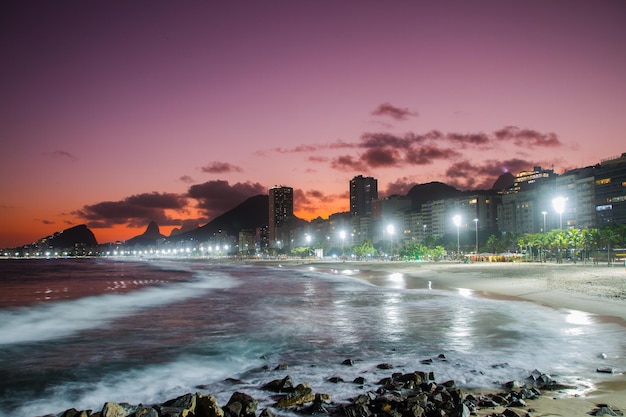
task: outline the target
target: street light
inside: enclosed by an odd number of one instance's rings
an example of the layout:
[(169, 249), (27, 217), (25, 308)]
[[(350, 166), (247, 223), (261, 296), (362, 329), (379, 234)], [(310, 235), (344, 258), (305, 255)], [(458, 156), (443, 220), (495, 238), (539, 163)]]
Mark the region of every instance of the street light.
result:
[(547, 211), (542, 211), (541, 213), (543, 216), (543, 233), (547, 232), (546, 231), (546, 219)]
[(342, 257), (344, 254), (344, 244), (346, 236), (346, 232), (343, 230), (341, 231), (340, 232), (340, 237), (342, 241)]
[(559, 213), (559, 228), (562, 229), (562, 213), (564, 212), (566, 199), (563, 197), (557, 197), (552, 200), (553, 206), (556, 212)]
[(475, 222), (476, 240), (476, 254), (478, 257), (478, 223), (479, 219), (477, 218), (476, 217), (473, 221)]
[(456, 215), (453, 217), (453, 221), (457, 228), (457, 258), (459, 257), (460, 251), (460, 246), (459, 229), (461, 222), (461, 217), (460, 215)]
[(393, 240), (394, 226), (391, 224), (387, 226), (387, 233), (389, 234), (390, 238), (390, 254), (392, 257), (393, 253)]

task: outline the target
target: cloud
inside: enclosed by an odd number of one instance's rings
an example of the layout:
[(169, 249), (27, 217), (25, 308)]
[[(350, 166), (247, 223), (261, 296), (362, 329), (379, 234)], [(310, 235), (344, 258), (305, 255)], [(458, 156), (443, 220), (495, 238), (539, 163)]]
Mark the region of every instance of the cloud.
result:
[(460, 161), (453, 164), (446, 170), (447, 183), (461, 189), (490, 189), (497, 178), (505, 172), (515, 173), (531, 169), (538, 164), (535, 162), (515, 158), (503, 161), (491, 160), (485, 161), (479, 164), (474, 164), (469, 161), (465, 160)]
[(436, 160), (440, 159), (442, 160), (456, 158), (462, 154), (450, 148), (440, 148), (436, 146), (425, 146), (415, 149), (411, 149), (406, 152), (405, 161), (411, 165), (425, 165), (432, 164)]
[(516, 146), (525, 147), (529, 146), (532, 147), (557, 147), (562, 146), (562, 144), (555, 133), (549, 133), (545, 134), (529, 129), (521, 129), (515, 126), (506, 126), (506, 127), (495, 132), (494, 133), (495, 138), (502, 141), (512, 141)]
[(375, 148), (369, 149), (361, 155), (361, 161), (367, 165), (367, 166), (375, 168), (380, 167), (390, 167), (397, 166), (399, 161), (402, 159), (399, 151), (393, 148), (386, 147), (384, 148)]
[(389, 103), (383, 103), (378, 106), (371, 114), (375, 116), (388, 116), (396, 120), (400, 121), (405, 120), (409, 117), (413, 117), (418, 116), (418, 113), (411, 111), (407, 108), (399, 108), (394, 106)]
[(182, 211), (186, 207), (187, 199), (183, 196), (178, 194), (153, 192), (149, 193), (137, 194), (118, 201), (106, 201), (90, 205), (85, 205), (83, 208), (72, 213), (88, 222), (88, 226), (96, 228), (101, 227), (108, 227), (125, 224), (132, 227), (139, 227), (144, 226), (151, 221), (155, 221), (160, 225), (176, 225), (180, 223), (179, 219), (174, 219), (168, 216), (165, 210), (177, 210)]
[(52, 221), (49, 220), (44, 219), (40, 220), (42, 224), (47, 225), (51, 225), (56, 224), (54, 223), (56, 222)]
[(379, 196), (405, 195), (409, 192), (412, 187), (416, 185), (416, 182), (406, 177), (403, 177), (393, 182), (388, 184), (384, 192), (379, 192)]
[(187, 196), (198, 201), (198, 207), (210, 218), (217, 216), (245, 201), (248, 198), (257, 195), (267, 193), (267, 188), (259, 183), (254, 183), (250, 182), (230, 184), (226, 181), (222, 180), (215, 180), (200, 184), (192, 185), (188, 190)]
[(366, 164), (359, 160), (349, 155), (345, 155), (331, 159), (331, 168), (344, 171), (363, 171), (367, 170)]
[(201, 171), (207, 173), (217, 173), (238, 172), (242, 172), (241, 168), (232, 164), (223, 162), (217, 162), (212, 162), (212, 163), (201, 168)]
[(178, 180), (185, 183), (192, 183), (196, 181), (191, 177), (187, 175), (180, 176)]
[(49, 152), (45, 152), (44, 155), (54, 158), (59, 159), (68, 159), (72, 161), (74, 161), (78, 160), (78, 158), (72, 154), (66, 151), (60, 150), (55, 150), (57, 151)]

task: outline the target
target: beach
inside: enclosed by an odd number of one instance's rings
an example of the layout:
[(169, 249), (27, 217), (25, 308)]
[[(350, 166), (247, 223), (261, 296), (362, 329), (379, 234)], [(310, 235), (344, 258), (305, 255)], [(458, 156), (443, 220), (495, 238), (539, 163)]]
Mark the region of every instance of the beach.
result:
[[(377, 285), (385, 285), (386, 278), (394, 274), (402, 274), (406, 287), (469, 290), (476, 296), (534, 302), (556, 309), (572, 310), (579, 319), (614, 322), (622, 326), (626, 332), (626, 270), (623, 265), (590, 264), (506, 263), (401, 262), (388, 261), (350, 262), (313, 261), (309, 262), (287, 262), (284, 267), (299, 267), (316, 268), (336, 273), (347, 270), (359, 278), (366, 279)], [(612, 410), (626, 413), (626, 370), (619, 369), (589, 391), (582, 393), (577, 390), (567, 390), (556, 392), (545, 392), (540, 399), (529, 401), (528, 409), (534, 410), (531, 415), (546, 417), (559, 416), (586, 417), (601, 404), (608, 404)], [(480, 410), (479, 416), (491, 415), (499, 410)]]

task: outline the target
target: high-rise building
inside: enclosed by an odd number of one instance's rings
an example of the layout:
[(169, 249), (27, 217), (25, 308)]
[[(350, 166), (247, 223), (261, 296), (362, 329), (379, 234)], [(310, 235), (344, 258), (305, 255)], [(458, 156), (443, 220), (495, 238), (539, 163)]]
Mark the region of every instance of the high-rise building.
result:
[(281, 248), (288, 246), (289, 232), (289, 228), (293, 218), (293, 188), (284, 186), (275, 186), (269, 189), (269, 237), (270, 245)]
[(371, 215), (372, 211), (371, 205), (372, 201), (378, 198), (377, 181), (374, 177), (364, 177), (360, 175), (353, 178), (350, 182), (350, 211), (353, 216)]

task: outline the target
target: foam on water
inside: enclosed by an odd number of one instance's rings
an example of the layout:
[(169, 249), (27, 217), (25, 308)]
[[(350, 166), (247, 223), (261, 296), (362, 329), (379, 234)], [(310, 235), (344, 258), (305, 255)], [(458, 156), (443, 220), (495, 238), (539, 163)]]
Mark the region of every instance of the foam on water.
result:
[(176, 283), (155, 287), (147, 287), (141, 290), (120, 294), (108, 294), (67, 301), (60, 301), (0, 311), (0, 345), (41, 341), (62, 338), (87, 329), (98, 327), (118, 318), (130, 315), (140, 310), (173, 303), (192, 297), (196, 297), (215, 289), (228, 288), (238, 283), (227, 275), (206, 271), (194, 271), (195, 281)]

